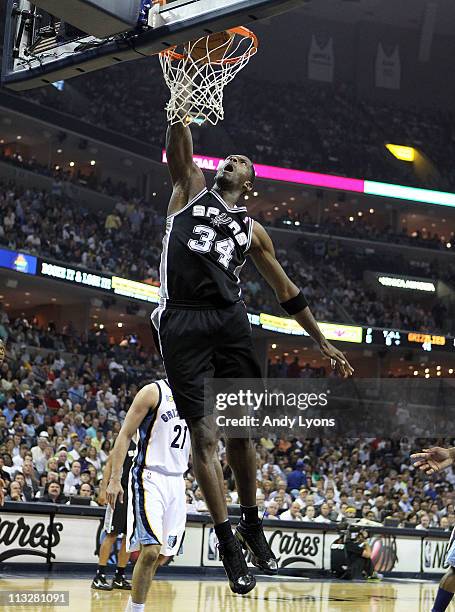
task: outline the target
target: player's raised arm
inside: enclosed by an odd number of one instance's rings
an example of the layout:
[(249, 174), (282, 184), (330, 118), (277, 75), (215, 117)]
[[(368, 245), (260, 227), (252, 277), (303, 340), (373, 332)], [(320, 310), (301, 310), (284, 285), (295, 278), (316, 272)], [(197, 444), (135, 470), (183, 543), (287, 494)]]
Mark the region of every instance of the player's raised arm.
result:
[(326, 340), (313, 316), (304, 296), (297, 286), (291, 281), (277, 259), (272, 241), (266, 231), (259, 223), (255, 222), (254, 226), (251, 246), (249, 252), (259, 272), (275, 292), (277, 298), (284, 310), (294, 317), (301, 326), (315, 340), (324, 356), (330, 359), (332, 364), (342, 376), (347, 377), (353, 374), (354, 370), (344, 355), (339, 350)]
[(121, 484), (121, 480), (123, 467), (130, 443), (137, 430), (149, 411), (157, 407), (159, 399), (159, 391), (157, 385), (153, 383), (142, 388), (135, 397), (128, 411), (124, 422), (117, 438), (113, 449), (110, 454), (111, 466), (111, 472), (109, 482), (106, 493), (107, 503), (114, 509), (117, 497), (123, 502), (123, 490)]
[(189, 200), (203, 190), (206, 185), (205, 178), (201, 170), (193, 161), (193, 144), (191, 132), (189, 127), (179, 123), (168, 126), (166, 137), (166, 152), (169, 169), (173, 186), (173, 192), (169, 206), (169, 214), (177, 212), (187, 204)]

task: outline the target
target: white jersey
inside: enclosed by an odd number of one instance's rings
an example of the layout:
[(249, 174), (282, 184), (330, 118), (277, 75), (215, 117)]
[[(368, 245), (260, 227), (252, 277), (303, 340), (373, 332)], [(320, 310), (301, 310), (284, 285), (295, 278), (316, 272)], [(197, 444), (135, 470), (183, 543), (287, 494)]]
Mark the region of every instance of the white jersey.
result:
[(168, 475), (183, 475), (188, 469), (188, 465), (190, 449), (190, 436), (186, 422), (180, 418), (177, 412), (170, 387), (166, 379), (155, 382), (159, 390), (159, 399), (157, 409), (151, 409), (141, 424), (137, 432), (138, 446), (133, 468), (133, 473), (138, 471), (149, 470)]

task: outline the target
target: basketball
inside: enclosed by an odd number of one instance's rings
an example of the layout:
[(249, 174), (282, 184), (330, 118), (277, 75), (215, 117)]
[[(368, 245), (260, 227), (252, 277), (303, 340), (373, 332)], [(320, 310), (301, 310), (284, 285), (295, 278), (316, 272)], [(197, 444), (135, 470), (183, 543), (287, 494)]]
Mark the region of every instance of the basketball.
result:
[(208, 37), (202, 38), (188, 44), (188, 50), (191, 56), (195, 61), (199, 61), (203, 63), (217, 63), (221, 61), (232, 46), (234, 35), (233, 33), (226, 31), (213, 34)]

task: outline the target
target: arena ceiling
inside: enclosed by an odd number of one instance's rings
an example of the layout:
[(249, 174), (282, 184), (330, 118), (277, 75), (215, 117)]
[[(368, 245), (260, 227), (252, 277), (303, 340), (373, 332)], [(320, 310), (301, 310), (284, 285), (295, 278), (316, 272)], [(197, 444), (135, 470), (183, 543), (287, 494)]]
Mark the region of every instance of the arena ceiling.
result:
[(296, 12), (323, 19), (348, 23), (369, 21), (380, 24), (398, 26), (406, 28), (420, 29), (426, 19), (435, 19), (435, 32), (442, 34), (453, 36), (455, 20), (455, 3), (451, 0), (319, 0), (310, 0), (302, 4), (302, 8), (292, 12), (292, 19), (295, 19)]

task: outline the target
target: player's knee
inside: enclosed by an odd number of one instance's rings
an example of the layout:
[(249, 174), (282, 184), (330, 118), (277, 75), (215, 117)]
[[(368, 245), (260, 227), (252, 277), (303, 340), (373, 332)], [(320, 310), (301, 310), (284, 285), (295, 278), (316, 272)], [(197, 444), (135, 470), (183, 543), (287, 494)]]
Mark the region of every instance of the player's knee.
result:
[(142, 563), (148, 566), (152, 566), (156, 563), (159, 558), (160, 554), (160, 545), (147, 545), (142, 548), (141, 555), (141, 559)]
[(440, 582), (440, 587), (446, 591), (451, 593), (455, 593), (455, 568), (450, 566), (446, 573), (443, 577)]

